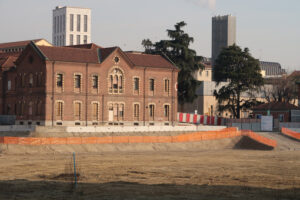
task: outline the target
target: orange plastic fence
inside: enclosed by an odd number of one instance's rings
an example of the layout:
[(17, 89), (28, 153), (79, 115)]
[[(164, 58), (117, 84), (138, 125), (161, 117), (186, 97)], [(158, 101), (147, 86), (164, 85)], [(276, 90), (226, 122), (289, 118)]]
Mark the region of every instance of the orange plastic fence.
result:
[(243, 136), (246, 136), (252, 139), (265, 145), (270, 146), (274, 148), (277, 146), (277, 142), (276, 141), (262, 136), (256, 133), (249, 130), (243, 130), (242, 133)]
[(74, 137), (60, 138), (56, 137), (48, 138), (42, 138), (20, 137), (0, 137), (0, 143), (9, 144), (34, 145), (53, 145), (74, 144), (72, 145), (81, 144), (110, 144), (133, 143), (173, 143), (194, 142), (208, 140), (214, 140), (218, 139), (231, 138), (239, 136), (247, 136), (253, 139), (266, 145), (276, 147), (276, 141), (271, 140), (267, 138), (261, 136), (250, 131), (239, 131), (234, 127), (231, 128), (226, 128), (219, 131), (212, 131), (198, 132), (173, 136), (117, 136), (95, 137)]
[(283, 126), (281, 132), (285, 135), (289, 137), (293, 138), (297, 140), (300, 140), (300, 133), (296, 132), (284, 127)]

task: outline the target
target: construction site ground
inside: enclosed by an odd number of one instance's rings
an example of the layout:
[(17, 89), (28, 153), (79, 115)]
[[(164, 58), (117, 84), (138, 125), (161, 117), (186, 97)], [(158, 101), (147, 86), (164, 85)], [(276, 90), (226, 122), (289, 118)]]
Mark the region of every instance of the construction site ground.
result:
[[(300, 199), (300, 142), (291, 139), (276, 133), (259, 133), (262, 135), (276, 140), (278, 144), (277, 148), (271, 151), (249, 150), (235, 146), (241, 138), (223, 139), (219, 140), (177, 144), (157, 144), (83, 145), (52, 145), (40, 147), (31, 147), (10, 145), (9, 148), (4, 146), (0, 147), (0, 199), (213, 199), (271, 199), (286, 199), (295, 200)], [(76, 151), (76, 166), (78, 177), (78, 183), (75, 187), (72, 151)]]

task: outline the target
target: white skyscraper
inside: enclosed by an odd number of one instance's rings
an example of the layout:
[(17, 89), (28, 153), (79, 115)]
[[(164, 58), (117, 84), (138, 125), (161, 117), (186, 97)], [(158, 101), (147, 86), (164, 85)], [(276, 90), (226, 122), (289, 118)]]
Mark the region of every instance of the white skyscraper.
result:
[(91, 43), (91, 10), (86, 8), (69, 7), (65, 6), (66, 7), (61, 7), (57, 6), (53, 11), (53, 20), (52, 37), (52, 41), (53, 45), (58, 46), (65, 46)]

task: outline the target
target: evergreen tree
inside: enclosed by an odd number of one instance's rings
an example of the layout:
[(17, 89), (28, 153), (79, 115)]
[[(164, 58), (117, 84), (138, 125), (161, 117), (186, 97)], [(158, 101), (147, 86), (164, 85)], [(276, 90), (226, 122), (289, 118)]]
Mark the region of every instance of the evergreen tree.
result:
[(214, 90), (214, 94), (218, 102), (219, 111), (230, 111), (235, 118), (240, 118), (240, 111), (245, 108), (246, 110), (256, 104), (255, 98), (249, 99), (241, 99), (241, 94), (247, 92), (256, 90), (263, 85), (263, 79), (260, 70), (259, 61), (251, 56), (248, 48), (242, 49), (235, 45), (233, 45), (223, 49), (216, 60), (214, 68), (214, 79), (218, 85), (225, 80), (229, 82), (218, 91)]
[(145, 39), (141, 42), (145, 49), (145, 53), (156, 54), (161, 54), (165, 56), (171, 60), (180, 70), (178, 77), (178, 100), (181, 105), (186, 102), (192, 102), (197, 97), (196, 93), (196, 89), (199, 83), (194, 78), (192, 74), (197, 70), (203, 68), (203, 65), (199, 62), (203, 60), (203, 58), (196, 55), (196, 51), (189, 48), (189, 45), (195, 40), (182, 30), (183, 27), (186, 26), (186, 23), (182, 21), (175, 25), (175, 30), (167, 30), (168, 36), (171, 40), (162, 40), (153, 44), (149, 39)]

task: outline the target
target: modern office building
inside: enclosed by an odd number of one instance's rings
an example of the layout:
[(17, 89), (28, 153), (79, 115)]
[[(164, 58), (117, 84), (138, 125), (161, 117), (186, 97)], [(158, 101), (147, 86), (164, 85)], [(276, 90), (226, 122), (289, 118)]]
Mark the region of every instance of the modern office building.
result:
[(64, 46), (75, 45), (86, 44), (91, 43), (91, 10), (86, 8), (72, 7), (61, 7), (57, 6), (53, 11), (53, 20), (52, 37), (52, 41), (53, 45), (58, 46)]
[(214, 65), (215, 61), (219, 54), (222, 49), (222, 48), (230, 46), (236, 43), (236, 16), (227, 15), (225, 16), (216, 16), (212, 18), (212, 65)]

